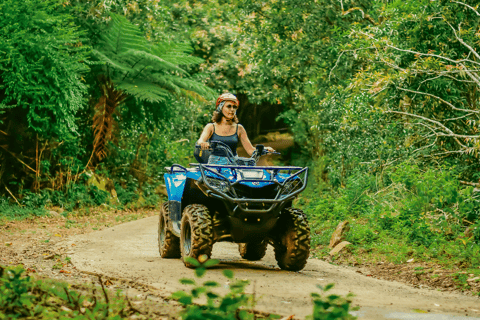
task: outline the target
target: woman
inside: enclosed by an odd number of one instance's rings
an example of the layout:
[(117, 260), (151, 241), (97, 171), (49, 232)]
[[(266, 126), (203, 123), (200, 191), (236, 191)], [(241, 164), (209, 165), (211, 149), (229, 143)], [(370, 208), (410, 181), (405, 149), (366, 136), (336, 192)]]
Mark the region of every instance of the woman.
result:
[[(200, 145), (202, 150), (206, 150), (210, 148), (210, 141), (220, 141), (228, 145), (235, 156), (237, 155), (236, 150), (240, 140), (246, 152), (250, 155), (256, 150), (251, 143), (243, 126), (238, 123), (236, 112), (239, 106), (239, 102), (235, 95), (229, 93), (225, 93), (220, 95), (216, 102), (216, 109), (213, 113), (212, 119), (212, 123), (207, 124), (204, 129), (197, 144)], [(218, 150), (209, 157), (208, 163), (213, 164), (231, 164), (223, 151)], [(269, 147), (264, 148), (270, 152), (274, 152), (274, 148)]]

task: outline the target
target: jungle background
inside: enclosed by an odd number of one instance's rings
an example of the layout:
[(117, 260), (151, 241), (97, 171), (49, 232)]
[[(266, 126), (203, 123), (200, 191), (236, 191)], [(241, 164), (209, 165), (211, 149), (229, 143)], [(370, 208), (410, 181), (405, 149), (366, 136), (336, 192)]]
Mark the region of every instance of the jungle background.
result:
[(315, 256), (328, 256), (328, 241), (339, 221), (350, 221), (350, 230), (345, 239), (351, 243), (349, 263), (357, 264), (374, 259), (403, 263), (412, 259), (437, 262), (456, 271), (457, 287), (468, 290), (471, 286), (467, 279), (479, 274), (480, 252), (480, 166), (479, 159), (480, 139), (480, 12), (476, 1), (421, 0), (383, 1), (316, 0), (307, 2), (299, 0), (168, 1), (156, 0), (1, 0), (0, 7), (0, 215), (4, 221), (48, 215), (51, 208), (61, 208), (65, 216), (81, 208), (101, 207), (134, 209), (157, 206), (162, 200), (163, 168), (173, 163), (191, 163), (193, 146), (205, 124), (209, 122), (217, 95), (228, 90), (240, 98), (239, 118), (252, 140), (265, 138), (270, 132), (290, 133), (296, 146), (283, 152), (281, 163), (310, 166), (310, 186), (296, 203), (309, 215)]

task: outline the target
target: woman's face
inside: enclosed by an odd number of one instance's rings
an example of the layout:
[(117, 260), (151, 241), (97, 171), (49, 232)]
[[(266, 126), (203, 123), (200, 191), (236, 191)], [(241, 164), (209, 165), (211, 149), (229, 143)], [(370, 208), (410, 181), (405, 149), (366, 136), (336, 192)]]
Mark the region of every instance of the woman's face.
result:
[(229, 120), (233, 119), (236, 113), (236, 111), (238, 108), (234, 102), (232, 101), (226, 101), (223, 107), (222, 112), (224, 114), (225, 118)]

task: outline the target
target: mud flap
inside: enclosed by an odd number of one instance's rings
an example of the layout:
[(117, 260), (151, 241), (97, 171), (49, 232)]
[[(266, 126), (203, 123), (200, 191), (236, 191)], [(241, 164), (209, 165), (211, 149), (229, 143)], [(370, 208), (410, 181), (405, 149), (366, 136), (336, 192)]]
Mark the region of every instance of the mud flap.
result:
[(175, 236), (180, 237), (181, 214), (181, 202), (173, 200), (170, 200), (169, 202), (170, 218), (172, 225), (168, 227), (170, 227), (170, 229)]

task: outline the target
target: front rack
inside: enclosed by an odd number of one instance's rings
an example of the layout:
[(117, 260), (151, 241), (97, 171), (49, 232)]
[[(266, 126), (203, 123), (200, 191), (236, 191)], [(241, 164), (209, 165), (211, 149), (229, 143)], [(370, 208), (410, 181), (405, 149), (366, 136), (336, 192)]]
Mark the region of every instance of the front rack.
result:
[[(308, 167), (294, 167), (266, 166), (262, 167), (240, 166), (224, 165), (198, 164), (202, 179), (206, 190), (199, 184), (197, 184), (207, 196), (211, 196), (223, 200), (227, 200), (237, 204), (243, 211), (250, 212), (268, 212), (273, 210), (278, 204), (292, 200), (301, 192), (306, 188), (308, 176)], [(250, 182), (273, 183), (280, 187), (274, 199), (263, 199), (243, 198), (237, 197), (234, 186), (242, 182)], [(259, 169), (273, 171), (269, 180), (250, 179), (244, 179), (231, 183), (230, 180), (221, 173), (221, 169), (230, 169), (233, 177), (236, 179), (238, 175), (237, 170), (246, 169)], [(230, 195), (214, 186), (209, 182), (209, 178), (219, 179), (227, 185), (227, 190), (230, 191)], [(280, 171), (286, 171), (289, 173), (296, 171), (294, 174), (292, 174), (281, 183), (275, 179)], [(271, 206), (266, 209), (248, 209), (248, 203), (255, 203), (268, 204)], [(296, 180), (297, 184), (292, 187), (293, 180)], [(303, 179), (299, 176), (304, 173)], [(300, 188), (295, 187), (302, 183)]]

